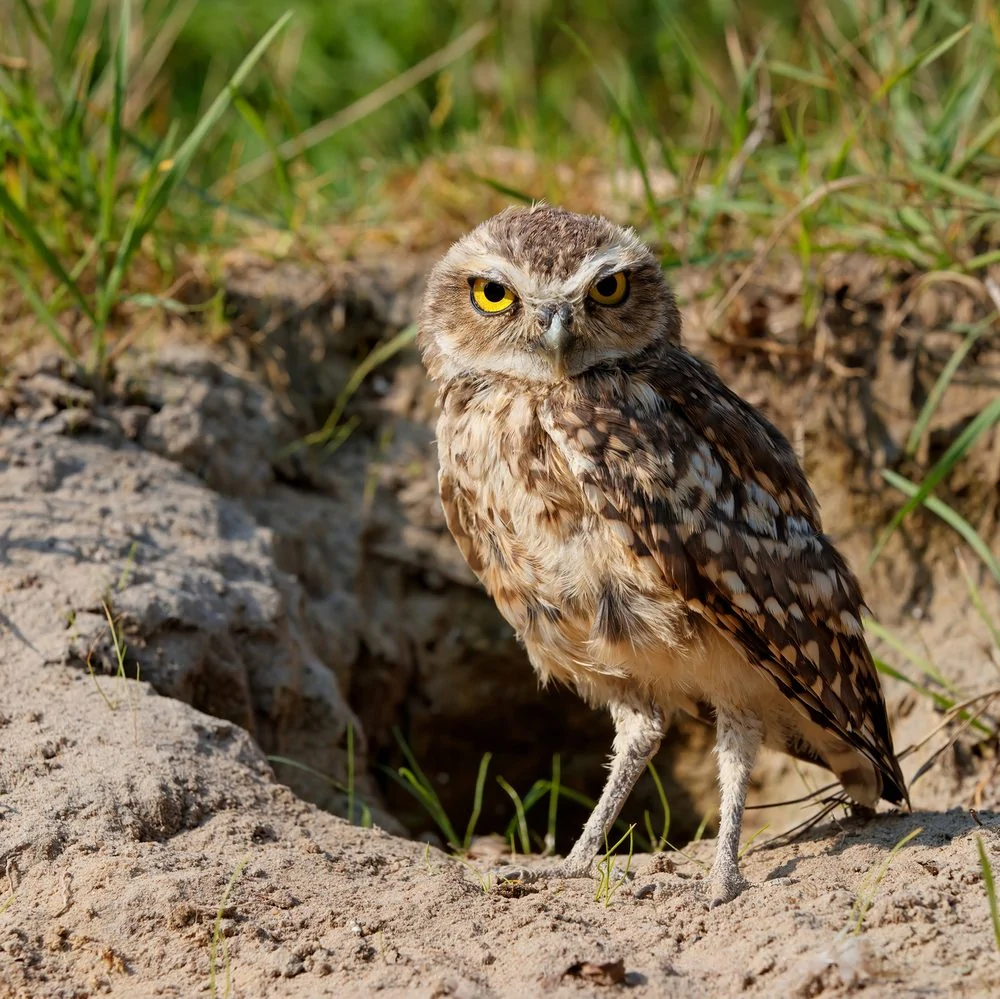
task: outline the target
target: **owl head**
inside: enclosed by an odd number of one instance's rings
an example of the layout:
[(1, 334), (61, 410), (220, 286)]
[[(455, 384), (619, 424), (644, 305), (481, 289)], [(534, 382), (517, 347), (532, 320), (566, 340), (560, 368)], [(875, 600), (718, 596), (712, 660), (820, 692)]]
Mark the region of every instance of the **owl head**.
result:
[(680, 319), (674, 297), (665, 282), (656, 259), (633, 231), (596, 216), (580, 215), (544, 204), (525, 208), (510, 208), (484, 222), (452, 246), (430, 274), (421, 314), (419, 344), (430, 376), (441, 383), (463, 375), (491, 373), (543, 384), (578, 377), (595, 368), (617, 364), (666, 341), (679, 342)]

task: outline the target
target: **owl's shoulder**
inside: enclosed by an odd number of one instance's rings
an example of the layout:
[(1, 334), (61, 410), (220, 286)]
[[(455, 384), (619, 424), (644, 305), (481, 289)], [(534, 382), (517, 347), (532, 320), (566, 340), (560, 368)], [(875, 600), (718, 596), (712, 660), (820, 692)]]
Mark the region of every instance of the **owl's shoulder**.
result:
[(813, 527), (820, 529), (819, 506), (788, 439), (753, 406), (729, 388), (709, 363), (672, 344), (648, 354), (634, 364), (604, 371), (548, 400), (542, 419), (579, 435), (582, 429), (584, 443), (596, 442), (598, 449), (626, 462), (637, 483), (653, 491), (653, 481), (681, 481), (693, 460), (695, 467), (719, 476), (727, 489), (755, 492), (762, 490), (775, 499), (782, 514), (802, 517)]

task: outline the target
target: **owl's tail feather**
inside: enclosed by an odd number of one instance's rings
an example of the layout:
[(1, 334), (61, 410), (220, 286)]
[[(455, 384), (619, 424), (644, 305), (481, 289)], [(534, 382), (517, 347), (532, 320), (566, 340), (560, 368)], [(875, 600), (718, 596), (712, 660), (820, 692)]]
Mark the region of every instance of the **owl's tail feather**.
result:
[(873, 809), (881, 798), (894, 804), (910, 807), (909, 798), (899, 766), (895, 759), (874, 761), (857, 749), (843, 742), (827, 752), (827, 765), (835, 773), (850, 798), (859, 805)]

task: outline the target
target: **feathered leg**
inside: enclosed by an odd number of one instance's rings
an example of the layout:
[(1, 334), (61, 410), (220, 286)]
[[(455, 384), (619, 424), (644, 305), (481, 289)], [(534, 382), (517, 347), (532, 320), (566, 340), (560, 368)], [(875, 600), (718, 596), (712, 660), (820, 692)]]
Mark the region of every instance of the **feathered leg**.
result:
[(758, 719), (744, 714), (738, 716), (720, 708), (717, 713), (717, 752), (721, 795), (720, 824), (715, 861), (710, 875), (712, 895), (711, 908), (736, 898), (748, 884), (739, 872), (738, 854), (743, 815), (750, 778), (762, 738), (762, 728)]
[(586, 876), (596, 855), (605, 851), (605, 839), (637, 781), (658, 749), (665, 730), (664, 715), (658, 707), (650, 706), (641, 710), (618, 704), (612, 706), (611, 711), (616, 731), (610, 772), (601, 795), (582, 832), (563, 864), (566, 876)]
[(640, 708), (615, 703), (610, 709), (616, 730), (610, 772), (601, 795), (580, 836), (565, 860), (557, 864), (535, 869), (512, 866), (500, 869), (498, 876), (504, 879), (532, 881), (540, 877), (586, 877), (590, 875), (596, 854), (605, 852), (605, 839), (635, 784), (658, 749), (665, 730), (664, 715), (660, 708), (651, 705)]

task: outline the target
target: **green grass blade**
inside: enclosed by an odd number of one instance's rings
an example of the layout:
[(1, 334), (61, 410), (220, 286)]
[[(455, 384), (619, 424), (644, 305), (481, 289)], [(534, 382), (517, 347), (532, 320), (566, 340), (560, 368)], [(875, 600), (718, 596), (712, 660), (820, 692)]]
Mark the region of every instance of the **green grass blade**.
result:
[(1000, 115), (988, 122), (971, 142), (962, 156), (948, 168), (948, 174), (954, 177), (962, 173), (969, 165), (1000, 133)]
[(286, 224), (295, 200), (287, 167), (265, 123), (251, 103), (239, 96), (233, 100), (235, 108), (260, 141), (264, 144), (273, 160), (275, 181), (281, 198), (286, 207)]
[(954, 46), (972, 30), (972, 24), (966, 24), (941, 42), (919, 55), (885, 80), (872, 97), (873, 104), (880, 100), (890, 93), (898, 84), (920, 69), (937, 60)]
[(905, 452), (909, 457), (914, 455), (924, 434), (952, 379), (967, 355), (982, 334), (990, 328), (996, 318), (995, 313), (971, 330), (963, 341), (952, 353), (934, 384), (910, 432), (905, 448)]
[(28, 217), (10, 195), (5, 186), (0, 185), (0, 207), (12, 225), (31, 246), (52, 274), (67, 290), (91, 322), (97, 325), (97, 319), (90, 305), (84, 296), (79, 286), (69, 275), (61, 263), (43, 239)]
[(392, 731), (402, 752), (410, 768), (417, 777), (422, 785), (426, 787), (432, 787), (430, 782), (420, 767), (412, 751), (405, 740), (400, 729), (394, 726)]
[(769, 70), (773, 75), (786, 77), (819, 89), (828, 90), (835, 90), (835, 85), (831, 80), (820, 74), (780, 60), (769, 60), (767, 64)]
[(470, 171), (470, 178), (489, 187), (498, 193), (518, 202), (529, 205), (539, 200), (530, 194), (513, 187), (493, 178), (481, 175)]
[[(959, 554), (959, 565), (966, 582), (971, 602), (989, 632), (992, 641), (996, 649), (1000, 651), (1000, 628), (995, 621), (983, 598), (982, 593), (965, 564), (964, 560)], [(1000, 664), (994, 663), (1000, 670)]]
[(55, 317), (47, 305), (35, 290), (26, 274), (18, 267), (9, 261), (7, 264), (21, 288), (23, 293), (52, 338), (60, 348), (73, 363), (78, 363), (76, 353), (61, 331)]
[[(869, 561), (869, 565), (875, 561), (887, 542), (906, 517), (929, 498), (932, 492), (949, 474), (978, 438), (1000, 420), (1000, 397), (987, 405), (963, 430), (941, 458), (935, 464), (901, 509), (897, 512), (877, 543)], [(896, 474), (883, 469), (883, 476), (902, 491), (908, 492), (889, 476)]]
[(934, 664), (901, 641), (889, 630), (873, 619), (868, 618), (865, 622), (866, 630), (884, 642), (912, 663), (926, 676), (954, 695), (961, 694), (958, 690), (937, 668)]
[[(519, 798), (521, 811), (526, 818), (531, 809), (549, 793), (551, 783), (543, 778), (535, 781), (523, 798)], [(513, 836), (519, 835), (519, 815), (515, 814), (508, 823), (505, 829), (504, 838), (509, 842)]]
[(348, 822), (353, 825), (354, 821), (355, 791), (355, 762), (354, 725), (350, 722), (347, 727), (347, 812)]
[[(113, 302), (136, 249), (165, 207), (174, 188), (184, 177), (196, 153), (208, 135), (228, 109), (238, 88), (242, 85), (268, 48), (293, 15), (290, 10), (280, 17), (245, 58), (169, 162), (169, 167), (163, 174), (161, 183), (156, 187), (143, 211), (129, 231), (128, 238), (122, 240), (109, 278), (108, 297)], [(162, 164), (154, 164), (153, 169), (158, 171)]]
[[(932, 701), (937, 709), (947, 712), (955, 708), (959, 702), (953, 698), (944, 695), (937, 691), (920, 684), (904, 673), (877, 657), (872, 657), (878, 672), (904, 683), (920, 695), (926, 697)], [(968, 710), (959, 710), (955, 716), (958, 720), (964, 721), (987, 737), (994, 738), (997, 734), (992, 728), (975, 717)]]
[(266, 758), (268, 762), (280, 764), (298, 769), (322, 780), (338, 791), (346, 794), (348, 789), (346, 785), (329, 775), (295, 759), (270, 753)]
[[(418, 331), (418, 324), (411, 324), (384, 343), (376, 347), (357, 365), (344, 388), (338, 396), (330, 413), (322, 428), (304, 437), (301, 443), (307, 446), (318, 446), (329, 445), (335, 438), (341, 419), (350, 400), (372, 372), (392, 357), (415, 339)], [(295, 450), (298, 445), (292, 445), (290, 450)]]
[(448, 844), (454, 849), (462, 849), (462, 844), (447, 814), (433, 785), (424, 773), (398, 727), (393, 727), (393, 733), (409, 767), (400, 767), (398, 773), (390, 768), (385, 768), (385, 772), (403, 786), (421, 802), (441, 830)]
[(652, 186), (646, 161), (632, 120), (583, 39), (567, 23), (559, 22), (559, 27), (573, 42), (584, 57), (591, 65), (605, 93), (624, 129), (632, 160), (640, 175), (651, 220), (662, 235), (662, 221)]
[(486, 778), (489, 765), (492, 757), (492, 753), (486, 752), (480, 762), (475, 789), (473, 807), (462, 843), (462, 848), (467, 851), (470, 845), (481, 811)]
[(964, 264), (963, 269), (966, 273), (971, 273), (981, 268), (984, 268), (996, 263), (1000, 262), (1000, 250), (992, 250), (968, 259)]
[(231, 989), (230, 968), (225, 937), (222, 931), (222, 921), (230, 895), (237, 882), (250, 862), (249, 856), (239, 862), (228, 882), (220, 899), (215, 918), (210, 943), (210, 993), (213, 999), (217, 996), (216, 973), (216, 963), (220, 944), (224, 953), (226, 980), (225, 989), (223, 995), (228, 998)]
[(127, 45), (129, 36), (131, 0), (122, 0), (117, 41), (113, 64), (112, 100), (109, 109), (107, 125), (108, 142), (101, 193), (100, 218), (98, 238), (103, 245), (110, 238), (116, 197), (116, 172), (122, 141), (122, 121), (125, 99), (127, 64)]
[[(964, 518), (949, 506), (936, 497), (923, 497), (923, 505), (955, 530), (970, 546), (998, 582), (1000, 582), (1000, 562), (987, 544)], [(916, 497), (919, 492), (918, 486), (891, 470), (883, 469), (881, 473), (889, 484), (907, 496)]]
[(551, 853), (555, 851), (558, 806), (561, 787), (561, 758), (559, 754), (554, 754), (552, 762), (552, 777), (549, 790), (550, 796), (545, 840), (546, 851)]
[(998, 951), (1000, 951), (1000, 908), (998, 904), (997, 893), (992, 866), (990, 862), (984, 845), (981, 836), (977, 835), (976, 842), (983, 879), (988, 901), (995, 943)]
[(887, 874), (894, 859), (905, 846), (923, 832), (923, 827), (918, 827), (902, 837), (891, 849), (881, 864), (876, 868), (863, 880), (858, 892), (854, 907), (854, 921), (853, 932), (857, 934), (861, 932), (865, 918), (873, 903), (879, 886)]
[(531, 844), (527, 824), (524, 804), (514, 788), (501, 776), (497, 776), (496, 781), (511, 799), (515, 809), (515, 825), (520, 843), (522, 854), (527, 854), (531, 852)]
[(37, 6), (28, 0), (18, 0), (18, 5), (21, 10), (28, 21), (32, 30), (38, 39), (44, 44), (46, 48), (51, 49), (51, 34), (50, 25), (44, 23), (35, 8)]
[(919, 180), (947, 193), (966, 200), (969, 204), (995, 210), (1000, 210), (1000, 201), (983, 190), (960, 181), (953, 177), (932, 168), (916, 160), (911, 160), (907, 165), (908, 170)]
[(897, 680), (901, 682), (934, 701), (936, 707), (942, 710), (949, 710), (955, 703), (952, 699), (919, 684), (911, 677), (878, 657), (873, 656), (873, 660), (878, 672)]
[(664, 821), (662, 831), (659, 837), (654, 838), (651, 833), (651, 823), (647, 823), (650, 833), (650, 845), (652, 852), (660, 852), (668, 841), (671, 822), (671, 811), (662, 781), (651, 760), (647, 765), (648, 770), (656, 788), (657, 794), (664, 816)]
[(713, 816), (714, 810), (711, 809), (705, 813), (700, 822), (698, 827), (695, 832), (692, 842), (698, 842), (704, 837), (707, 827)]
[(384, 768), (385, 773), (415, 798), (425, 810), (440, 830), (447, 844), (454, 850), (461, 850), (461, 844), (447, 814), (444, 810), (438, 797), (431, 787), (424, 785), (413, 771), (406, 767), (400, 767), (398, 772), (389, 768)]
[[(227, 110), (235, 94), (245, 81), (277, 36), (292, 18), (293, 12), (288, 10), (272, 26), (244, 59), (228, 81), (226, 86), (213, 102), (175, 155), (168, 176), (168, 183), (170, 187), (185, 174), (196, 152)], [(158, 210), (154, 205), (150, 212)]]
[(117, 202), (117, 175), (119, 155), (122, 143), (122, 122), (125, 100), (127, 65), (127, 51), (130, 27), (131, 0), (121, 0), (118, 35), (113, 61), (112, 86), (112, 98), (109, 108), (107, 125), (108, 143), (100, 192), (100, 215), (96, 242), (99, 278), (96, 309), (98, 321), (94, 336), (94, 356), (93, 369), (98, 372), (103, 371), (106, 349), (105, 330), (112, 306), (111, 286), (107, 280), (106, 271), (112, 233), (115, 206)]

